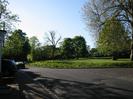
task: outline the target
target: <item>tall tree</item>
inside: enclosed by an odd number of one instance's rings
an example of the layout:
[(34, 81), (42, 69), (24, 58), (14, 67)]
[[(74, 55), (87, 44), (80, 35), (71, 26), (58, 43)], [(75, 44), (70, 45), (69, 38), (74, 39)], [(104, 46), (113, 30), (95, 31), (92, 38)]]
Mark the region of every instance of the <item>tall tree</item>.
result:
[(30, 44), (33, 49), (34, 49), (40, 46), (40, 43), (37, 37), (35, 36), (34, 36), (30, 38), (29, 41)]
[(38, 56), (37, 53), (39, 54), (40, 52), (41, 51), (39, 47), (40, 47), (40, 43), (37, 37), (35, 36), (34, 36), (30, 38), (29, 41), (31, 48), (30, 56), (29, 56), (31, 61), (32, 61), (36, 60)]
[(19, 21), (19, 17), (15, 14), (12, 13), (8, 8), (9, 2), (6, 0), (0, 0), (0, 29), (3, 29), (8, 31), (9, 29), (10, 31), (13, 25), (13, 22), (15, 22)]
[(10, 35), (12, 36), (8, 36), (10, 37), (6, 40), (4, 48), (4, 55), (2, 56), (6, 56), (4, 57), (9, 58), (17, 60), (27, 60), (27, 56), (30, 51), (30, 47), (28, 39), (26, 36), (27, 35), (23, 32), (21, 31), (23, 30), (16, 30)]
[(129, 45), (130, 39), (128, 35), (128, 32), (126, 32), (124, 26), (120, 23), (122, 22), (117, 21), (117, 18), (116, 20), (113, 16), (113, 18), (108, 19), (105, 23), (99, 35), (98, 42), (97, 40), (98, 46), (98, 47), (102, 53), (106, 53), (107, 55), (107, 53), (112, 55), (113, 60), (117, 59), (117, 53), (124, 50), (128, 50), (130, 47), (130, 43)]
[(77, 58), (81, 57), (85, 57), (88, 53), (85, 39), (83, 38), (85, 37), (79, 36), (75, 36), (73, 39), (73, 44), (75, 51), (75, 57)]
[(65, 38), (63, 42), (62, 43), (61, 48), (61, 52), (64, 58), (73, 58), (74, 56), (75, 48), (74, 50), (73, 41), (71, 38)]
[(52, 45), (52, 58), (54, 59), (55, 54), (55, 50), (57, 45), (61, 39), (61, 35), (59, 38), (56, 38), (56, 32), (54, 31), (50, 31), (47, 37), (47, 41), (51, 44), (49, 45)]
[(84, 14), (84, 18), (87, 24), (87, 26), (90, 26), (95, 27), (95, 30), (99, 31), (95, 33), (99, 33), (103, 27), (103, 24), (105, 24), (105, 21), (109, 18), (113, 16), (114, 16), (118, 19), (117, 20), (121, 21), (124, 25), (126, 27), (128, 27), (128, 29), (131, 33), (131, 39), (132, 37), (131, 44), (131, 52), (130, 59), (133, 60), (133, 0), (92, 0), (88, 0), (88, 3), (87, 1), (83, 8)]

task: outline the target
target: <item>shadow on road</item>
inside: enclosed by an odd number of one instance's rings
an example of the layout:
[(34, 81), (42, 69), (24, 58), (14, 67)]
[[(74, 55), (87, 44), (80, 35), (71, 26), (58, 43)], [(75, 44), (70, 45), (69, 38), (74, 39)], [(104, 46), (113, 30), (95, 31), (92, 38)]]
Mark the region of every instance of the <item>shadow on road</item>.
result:
[[(133, 99), (133, 92), (132, 90), (128, 90), (117, 87), (114, 87), (108, 86), (104, 83), (85, 83), (74, 81), (65, 80), (61, 79), (57, 79), (48, 77), (43, 77), (40, 75), (33, 72), (27, 71), (19, 71), (17, 74), (16, 83), (15, 83), (12, 85), (4, 86), (4, 90), (0, 90), (0, 99)], [(2, 89), (1, 87), (0, 89)]]
[[(97, 84), (89, 83), (91, 84), (78, 82), (74, 81), (71, 81), (59, 79), (44, 77), (43, 77), (38, 74), (33, 73), (35, 72), (25, 71), (25, 73), (31, 77), (34, 82), (35, 82), (43, 88), (41, 90), (41, 87), (39, 91), (36, 91), (40, 88), (38, 86), (38, 89), (32, 87), (32, 94), (37, 94), (41, 96), (39, 97), (43, 99), (46, 95), (47, 98), (45, 99), (133, 99), (133, 91), (131, 90), (127, 90), (119, 88), (119, 85), (118, 88), (114, 87), (107, 86), (106, 84), (102, 83)], [(51, 95), (53, 96), (49, 98), (47, 97)], [(43, 93), (40, 92), (44, 91), (43, 92)], [(44, 89), (46, 90), (43, 90)]]
[(16, 86), (18, 85), (13, 85), (15, 84), (11, 85), (0, 85), (0, 99), (26, 99), (25, 95), (19, 91), (19, 90)]

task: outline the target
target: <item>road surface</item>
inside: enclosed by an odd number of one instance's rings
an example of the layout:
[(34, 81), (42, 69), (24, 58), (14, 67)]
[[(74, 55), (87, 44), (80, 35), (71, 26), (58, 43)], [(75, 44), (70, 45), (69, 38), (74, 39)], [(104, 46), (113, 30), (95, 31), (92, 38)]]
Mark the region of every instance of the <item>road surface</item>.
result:
[(103, 83), (107, 85), (116, 87), (120, 88), (124, 88), (129, 90), (133, 90), (133, 68), (119, 68), (103, 69), (54, 69), (38, 68), (31, 68), (24, 71), (31, 71), (41, 75), (41, 76), (50, 78), (54, 78), (58, 79), (74, 81), (86, 83), (93, 83), (98, 84)]
[(123, 68), (103, 69), (57, 69), (37, 68), (31, 68), (27, 69), (23, 69), (18, 71), (17, 73), (16, 84), (6, 89), (7, 91), (0, 90), (0, 99), (8, 99), (12, 97), (12, 98), (17, 99), (133, 99), (133, 69), (131, 68)]

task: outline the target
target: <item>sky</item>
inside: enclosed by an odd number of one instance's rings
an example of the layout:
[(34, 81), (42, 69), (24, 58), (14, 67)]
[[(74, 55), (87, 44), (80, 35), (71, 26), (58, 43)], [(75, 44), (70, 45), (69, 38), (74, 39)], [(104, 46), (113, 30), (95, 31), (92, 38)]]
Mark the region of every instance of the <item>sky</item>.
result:
[(16, 26), (17, 29), (21, 29), (26, 33), (28, 37), (36, 36), (40, 41), (42, 43), (46, 42), (45, 41), (46, 35), (49, 31), (54, 31), (57, 33), (57, 37), (60, 36), (62, 37), (62, 41), (65, 38), (69, 37), (72, 38), (75, 36), (83, 36), (85, 39), (87, 43), (88, 46), (89, 44), (91, 48), (94, 47), (94, 40), (90, 34), (92, 34), (86, 28), (86, 26), (83, 20), (82, 13), (82, 7), (86, 0), (8, 0), (10, 4), (9, 5), (9, 9), (14, 13), (18, 15), (21, 21)]

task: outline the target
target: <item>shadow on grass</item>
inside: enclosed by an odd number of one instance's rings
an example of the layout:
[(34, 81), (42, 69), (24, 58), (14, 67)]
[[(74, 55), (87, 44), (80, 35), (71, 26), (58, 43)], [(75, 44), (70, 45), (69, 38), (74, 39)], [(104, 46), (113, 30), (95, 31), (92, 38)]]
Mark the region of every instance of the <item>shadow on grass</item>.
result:
[[(113, 87), (108, 86), (103, 83), (103, 84), (84, 83), (73, 81), (71, 81), (66, 80), (51, 78), (47, 77), (43, 77), (39, 75), (34, 73), (34, 72), (25, 71), (25, 72), (23, 76), (32, 78), (30, 82), (28, 82), (28, 81), (22, 84), (22, 81), (20, 84), (21, 89), (26, 91), (32, 94), (33, 97), (35, 95), (42, 99), (76, 99), (133, 99), (133, 91), (131, 90), (127, 90), (119, 88)], [(32, 86), (33, 81), (34, 83), (35, 81), (36, 85)], [(25, 86), (28, 85), (29, 83), (29, 86)], [(34, 98), (29, 98), (32, 99)], [(22, 77), (21, 79), (23, 79)]]

